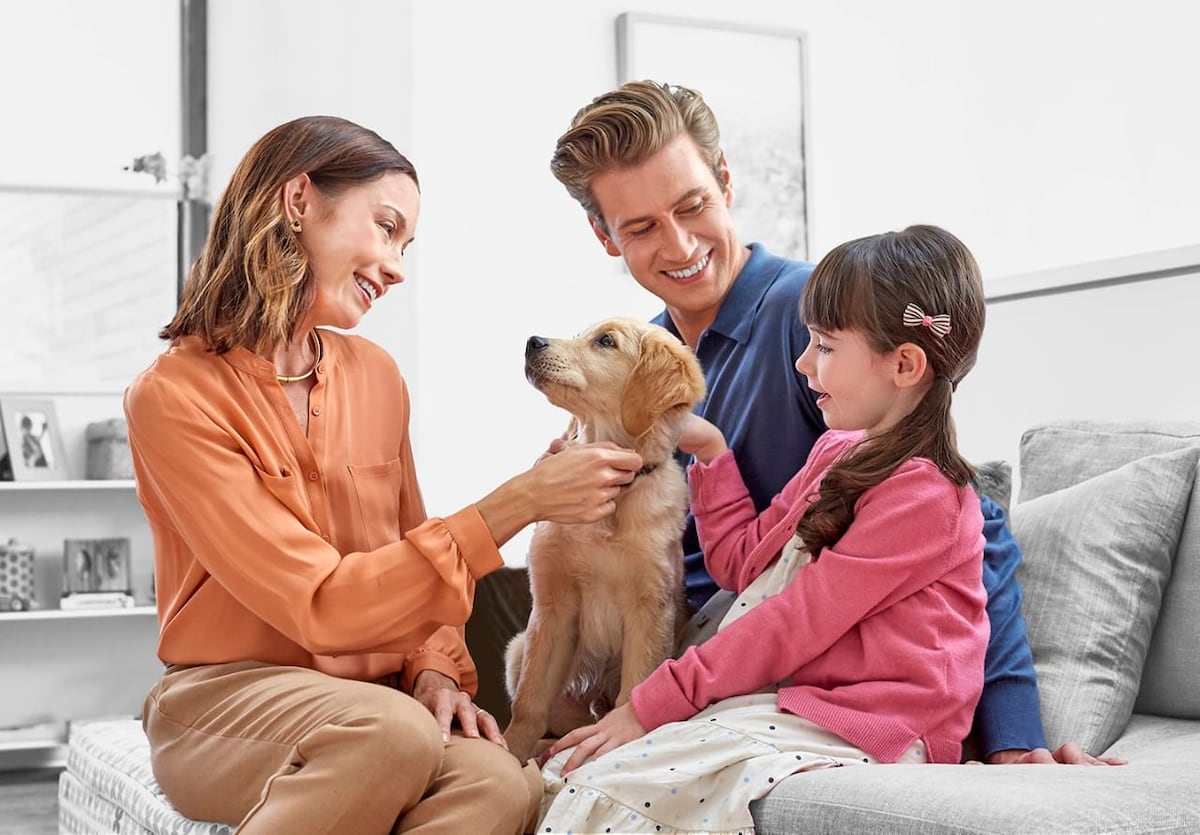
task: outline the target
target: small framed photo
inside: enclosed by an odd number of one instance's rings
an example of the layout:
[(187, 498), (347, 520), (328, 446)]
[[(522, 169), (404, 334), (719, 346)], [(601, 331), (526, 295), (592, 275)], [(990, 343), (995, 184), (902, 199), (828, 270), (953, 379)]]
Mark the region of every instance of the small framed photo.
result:
[(63, 480), (68, 478), (63, 443), (57, 420), (53, 400), (0, 397), (0, 422), (3, 426), (8, 466), (12, 473), (11, 478), (17, 481), (48, 480)]
[(63, 594), (67, 595), (106, 592), (132, 593), (131, 562), (131, 546), (129, 537), (118, 538), (70, 539), (64, 540), (64, 575)]

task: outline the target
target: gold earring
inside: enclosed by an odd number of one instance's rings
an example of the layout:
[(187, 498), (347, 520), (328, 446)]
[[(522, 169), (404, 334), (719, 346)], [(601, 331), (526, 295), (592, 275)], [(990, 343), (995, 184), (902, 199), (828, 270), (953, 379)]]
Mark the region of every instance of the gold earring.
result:
[(291, 222), (291, 226), (292, 230), (296, 233), (300, 233), (302, 230), (302, 225), (300, 219), (297, 218)]

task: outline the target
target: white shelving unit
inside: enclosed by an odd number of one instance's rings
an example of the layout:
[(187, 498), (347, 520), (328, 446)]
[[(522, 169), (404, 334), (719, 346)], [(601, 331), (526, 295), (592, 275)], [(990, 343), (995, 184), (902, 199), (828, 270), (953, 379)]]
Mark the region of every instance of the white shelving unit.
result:
[(102, 480), (92, 480), (81, 479), (75, 480), (20, 482), (0, 482), (0, 493), (9, 492), (32, 492), (47, 491), (51, 492), (90, 491), (129, 491), (133, 489), (135, 484), (133, 480), (122, 479)]
[[(85, 451), (82, 433), (88, 422), (121, 415), (120, 393), (53, 394), (66, 450), (69, 479), (56, 481), (0, 482), (0, 543), (13, 539), (34, 549), (36, 608), (19, 612), (0, 612), (0, 760), (0, 769), (62, 765), (69, 722), (109, 716), (139, 716), (145, 695), (164, 668), (156, 655), (157, 633), (156, 610), (152, 603), (153, 558), (151, 536), (132, 480), (84, 480)], [(66, 538), (129, 537), (134, 594), (138, 605), (129, 608), (64, 610), (57, 607), (62, 592), (63, 542)]]

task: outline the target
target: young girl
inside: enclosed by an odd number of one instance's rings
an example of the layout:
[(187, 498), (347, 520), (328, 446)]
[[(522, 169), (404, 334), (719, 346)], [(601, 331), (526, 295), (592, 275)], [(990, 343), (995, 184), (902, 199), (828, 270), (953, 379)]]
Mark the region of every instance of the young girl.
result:
[(958, 452), (950, 410), (953, 390), (974, 364), (985, 317), (982, 284), (974, 257), (956, 237), (935, 226), (918, 226), (841, 244), (819, 263), (804, 289), (800, 307), (812, 340), (795, 365), (816, 392), (828, 427), (806, 463), (762, 514), (757, 514), (719, 429), (695, 416), (679, 446), (697, 459), (689, 471), (692, 505), (710, 573), (723, 586), (740, 592), (715, 637), (664, 663), (634, 690), (630, 702), (551, 746), (539, 832), (754, 832), (748, 805), (792, 773), (831, 766), (899, 762), (957, 763), (981, 690), (988, 629), (981, 575), (983, 540), (979, 499), (968, 484), (974, 471)]

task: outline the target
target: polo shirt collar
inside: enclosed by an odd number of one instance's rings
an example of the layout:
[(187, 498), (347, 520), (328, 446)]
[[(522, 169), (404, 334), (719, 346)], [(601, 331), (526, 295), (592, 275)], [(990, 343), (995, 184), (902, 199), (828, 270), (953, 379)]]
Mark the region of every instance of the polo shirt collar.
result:
[(733, 283), (714, 321), (708, 329), (744, 345), (749, 340), (753, 325), (753, 321), (762, 299), (773, 283), (777, 270), (764, 269), (766, 262), (774, 257), (759, 243), (750, 243), (750, 256)]

